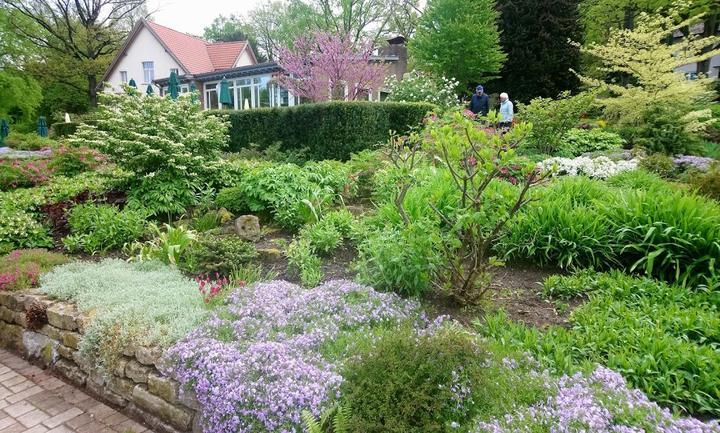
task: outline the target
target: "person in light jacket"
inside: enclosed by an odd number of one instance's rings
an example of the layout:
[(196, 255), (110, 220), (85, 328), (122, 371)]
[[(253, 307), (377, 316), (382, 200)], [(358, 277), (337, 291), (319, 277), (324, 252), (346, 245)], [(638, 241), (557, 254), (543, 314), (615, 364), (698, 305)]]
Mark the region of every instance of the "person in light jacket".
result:
[(500, 94), (500, 108), (499, 113), (501, 117), (500, 126), (502, 127), (509, 128), (512, 124), (514, 116), (514, 110), (513, 103), (510, 101), (507, 93), (504, 92)]

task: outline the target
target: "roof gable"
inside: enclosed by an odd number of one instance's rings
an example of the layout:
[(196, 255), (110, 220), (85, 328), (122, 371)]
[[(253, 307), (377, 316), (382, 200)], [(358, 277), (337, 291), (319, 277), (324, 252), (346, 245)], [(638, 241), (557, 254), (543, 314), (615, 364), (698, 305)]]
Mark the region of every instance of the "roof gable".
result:
[(215, 69), (208, 53), (207, 44), (203, 39), (180, 32), (158, 24), (153, 22), (146, 22), (147, 25), (161, 42), (164, 44), (171, 54), (175, 56), (186, 71), (191, 74), (195, 74), (212, 71)]
[(236, 42), (223, 42), (207, 44), (207, 51), (214, 68), (214, 71), (225, 69), (234, 68), (238, 58), (246, 47), (246, 41), (238, 41)]

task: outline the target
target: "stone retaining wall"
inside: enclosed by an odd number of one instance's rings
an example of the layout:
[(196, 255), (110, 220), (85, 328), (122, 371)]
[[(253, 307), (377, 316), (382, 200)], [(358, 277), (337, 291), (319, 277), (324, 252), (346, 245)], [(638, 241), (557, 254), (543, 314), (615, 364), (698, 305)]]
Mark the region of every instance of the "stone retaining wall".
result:
[[(87, 318), (78, 312), (72, 304), (54, 301), (35, 291), (20, 292), (0, 292), (0, 346), (16, 350), (28, 359), (55, 372), (99, 399), (114, 406), (129, 416), (141, 420), (158, 433), (201, 432), (199, 420), (199, 408), (197, 402), (187, 394), (180, 396), (178, 383), (159, 372), (157, 365), (162, 354), (159, 349), (142, 347), (124, 351), (121, 359), (112, 372), (100, 373), (77, 351)], [(47, 323), (35, 331), (28, 328), (26, 312), (35, 301), (47, 305)]]

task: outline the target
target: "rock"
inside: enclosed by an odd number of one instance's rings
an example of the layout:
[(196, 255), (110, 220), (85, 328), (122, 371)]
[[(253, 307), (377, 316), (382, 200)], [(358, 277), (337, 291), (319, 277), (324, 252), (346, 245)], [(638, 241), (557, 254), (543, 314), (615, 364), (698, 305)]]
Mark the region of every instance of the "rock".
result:
[(179, 403), (189, 409), (196, 411), (200, 411), (201, 407), (197, 399), (196, 393), (192, 390), (187, 390), (183, 389), (178, 395), (178, 399)]
[(75, 364), (79, 367), (81, 371), (88, 372), (93, 372), (95, 369), (94, 363), (86, 356), (79, 351), (75, 351), (73, 354), (73, 360)]
[(81, 338), (82, 338), (80, 334), (75, 332), (69, 331), (61, 331), (61, 340), (62, 344), (71, 348), (77, 350), (79, 346)]
[(135, 386), (135, 383), (129, 380), (111, 376), (107, 382), (107, 388), (111, 391), (121, 396), (126, 399), (130, 400)]
[(169, 424), (165, 422), (156, 416), (151, 414), (134, 403), (130, 402), (125, 409), (126, 414), (134, 418), (141, 420), (154, 431), (158, 433), (179, 433), (179, 431)]
[(283, 258), (283, 252), (276, 248), (258, 248), (257, 251), (262, 261), (267, 262), (277, 262)]
[(136, 385), (132, 395), (132, 401), (138, 406), (157, 416), (163, 420), (168, 422), (181, 430), (185, 431), (189, 429), (193, 418), (193, 413), (185, 409), (172, 405), (161, 398), (152, 394), (141, 385)]
[(150, 368), (142, 365), (134, 360), (130, 360), (127, 364), (125, 368), (125, 376), (137, 383), (147, 383), (149, 374), (152, 370)]
[(0, 291), (0, 304), (8, 309), (17, 311), (24, 310), (24, 297), (21, 295), (15, 293), (9, 292)]
[(165, 377), (154, 374), (150, 374), (148, 377), (148, 390), (153, 394), (162, 398), (166, 401), (173, 404), (177, 402), (177, 394), (178, 386), (177, 382)]
[(60, 330), (54, 327), (47, 324), (41, 327), (38, 331), (40, 333), (47, 336), (52, 339), (57, 341), (61, 341), (62, 339), (62, 334)]
[(131, 358), (124, 357), (120, 357), (116, 362), (113, 367), (112, 370), (112, 374), (119, 377), (125, 377), (125, 370)]
[(86, 373), (82, 372), (78, 366), (69, 361), (64, 359), (60, 359), (55, 363), (54, 367), (57, 372), (74, 384), (79, 387), (83, 387), (86, 383), (87, 375)]
[(124, 407), (128, 404), (128, 400), (120, 395), (112, 391), (104, 386), (93, 381), (87, 381), (87, 389), (93, 394), (103, 400), (113, 405), (120, 407)]
[(23, 345), (25, 349), (25, 354), (30, 357), (42, 360), (43, 365), (47, 366), (51, 365), (57, 361), (59, 355), (57, 349), (59, 344), (55, 341), (42, 334), (30, 331), (24, 331), (22, 335), (23, 341)]
[(77, 316), (78, 316), (77, 312), (73, 306), (66, 304), (55, 304), (47, 308), (48, 323), (57, 328), (70, 331), (74, 331), (78, 329)]
[(254, 242), (258, 241), (262, 236), (259, 220), (255, 215), (244, 215), (236, 218), (234, 225), (235, 227), (235, 232), (241, 239)]
[(22, 352), (24, 351), (23, 334), (24, 329), (20, 326), (4, 322), (0, 322), (0, 347), (11, 348)]
[(9, 323), (14, 323), (13, 316), (14, 311), (4, 306), (0, 306), (0, 321), (3, 321)]
[(140, 364), (147, 365), (157, 365), (162, 355), (162, 349), (155, 347), (138, 347), (135, 353), (135, 357)]
[(61, 344), (58, 344), (57, 348), (56, 348), (59, 355), (63, 358), (70, 360), (72, 360), (74, 356), (75, 351), (73, 349), (69, 348), (68, 347)]

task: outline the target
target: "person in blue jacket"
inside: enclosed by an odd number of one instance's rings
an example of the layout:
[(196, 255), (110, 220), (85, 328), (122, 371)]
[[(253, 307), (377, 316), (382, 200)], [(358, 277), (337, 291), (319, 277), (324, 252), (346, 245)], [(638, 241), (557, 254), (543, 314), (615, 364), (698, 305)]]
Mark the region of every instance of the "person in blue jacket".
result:
[(476, 92), (472, 96), (470, 104), (470, 111), (477, 115), (483, 116), (487, 116), (489, 109), (489, 100), (488, 95), (484, 93), (484, 89), (482, 85), (478, 85), (476, 88)]

